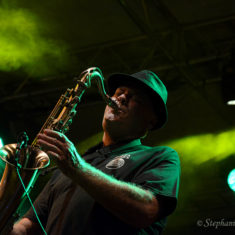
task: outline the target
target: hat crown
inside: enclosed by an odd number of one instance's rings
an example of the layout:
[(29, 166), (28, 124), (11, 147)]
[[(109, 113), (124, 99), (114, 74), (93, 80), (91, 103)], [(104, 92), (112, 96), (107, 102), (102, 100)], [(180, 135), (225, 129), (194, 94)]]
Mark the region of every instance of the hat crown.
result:
[(140, 80), (145, 83), (148, 87), (152, 88), (155, 92), (157, 92), (160, 97), (161, 97), (165, 104), (166, 104), (168, 95), (167, 90), (164, 84), (163, 83), (156, 74), (151, 71), (147, 70), (142, 70), (142, 71), (135, 73), (130, 76), (132, 76)]

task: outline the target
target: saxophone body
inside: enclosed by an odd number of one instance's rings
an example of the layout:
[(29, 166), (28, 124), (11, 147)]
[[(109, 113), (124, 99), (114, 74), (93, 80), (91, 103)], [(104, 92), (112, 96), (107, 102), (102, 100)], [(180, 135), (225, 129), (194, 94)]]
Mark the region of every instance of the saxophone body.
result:
[[(47, 154), (41, 150), (37, 144), (37, 136), (30, 146), (18, 150), (17, 144), (10, 144), (3, 146), (0, 150), (0, 158), (6, 163), (4, 172), (0, 184), (0, 234), (7, 234), (12, 228), (14, 222), (19, 216), (17, 211), (23, 203), (35, 183), (37, 178), (40, 174), (40, 170), (44, 169), (49, 166), (50, 160)], [(102, 73), (99, 68), (93, 67), (82, 72), (75, 87), (67, 90), (64, 94), (62, 94), (57, 103), (39, 132), (42, 133), (45, 129), (49, 129), (65, 133), (69, 130), (69, 126), (72, 122), (72, 120), (76, 113), (76, 109), (86, 89), (90, 87), (92, 80), (96, 81), (100, 93), (107, 104), (117, 110), (118, 107), (115, 101), (110, 98), (106, 93), (104, 87), (104, 79)], [(22, 183), (17, 174), (19, 173), (26, 188), (23, 188)]]

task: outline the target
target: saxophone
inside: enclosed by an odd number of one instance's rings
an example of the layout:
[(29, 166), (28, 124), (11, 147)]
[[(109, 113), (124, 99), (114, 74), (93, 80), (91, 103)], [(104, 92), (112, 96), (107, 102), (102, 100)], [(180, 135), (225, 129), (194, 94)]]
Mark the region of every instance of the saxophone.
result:
[[(35, 183), (37, 178), (40, 174), (40, 170), (44, 169), (49, 166), (50, 160), (47, 154), (41, 150), (37, 144), (37, 136), (29, 147), (19, 149), (18, 144), (9, 144), (0, 149), (0, 158), (6, 163), (4, 172), (0, 184), (0, 234), (7, 234), (12, 227), (14, 222), (19, 216), (17, 211), (23, 203)], [(72, 120), (76, 113), (76, 109), (79, 102), (86, 89), (90, 87), (92, 80), (95, 80), (98, 86), (99, 91), (107, 105), (111, 106), (115, 109), (119, 109), (116, 103), (108, 94), (107, 96), (104, 86), (104, 78), (100, 69), (96, 67), (91, 67), (81, 73), (79, 78), (75, 87), (67, 90), (64, 94), (62, 94), (57, 103), (39, 132), (42, 133), (46, 129), (55, 130), (65, 134), (69, 129), (69, 125), (71, 124)], [(26, 187), (24, 189), (20, 180), (17, 174), (17, 166), (23, 182)]]

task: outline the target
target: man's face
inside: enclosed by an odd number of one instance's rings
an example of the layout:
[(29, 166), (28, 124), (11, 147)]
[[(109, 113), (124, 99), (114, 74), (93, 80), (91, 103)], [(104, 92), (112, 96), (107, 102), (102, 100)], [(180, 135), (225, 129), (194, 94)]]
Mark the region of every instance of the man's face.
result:
[(107, 105), (104, 113), (103, 124), (104, 130), (113, 131), (115, 135), (119, 133), (126, 135), (138, 135), (145, 132), (156, 119), (153, 108), (152, 103), (148, 95), (144, 93), (143, 89), (135, 87), (125, 86), (119, 86), (112, 97), (117, 103), (120, 109), (115, 110)]

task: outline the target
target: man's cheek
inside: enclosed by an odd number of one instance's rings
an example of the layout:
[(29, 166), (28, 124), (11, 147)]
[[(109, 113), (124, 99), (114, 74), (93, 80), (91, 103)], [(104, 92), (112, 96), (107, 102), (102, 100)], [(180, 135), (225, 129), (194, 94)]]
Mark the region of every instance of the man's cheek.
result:
[(109, 112), (108, 111), (105, 115), (105, 119), (107, 120), (111, 120), (109, 121), (114, 120), (115, 120), (115, 115), (113, 113)]

